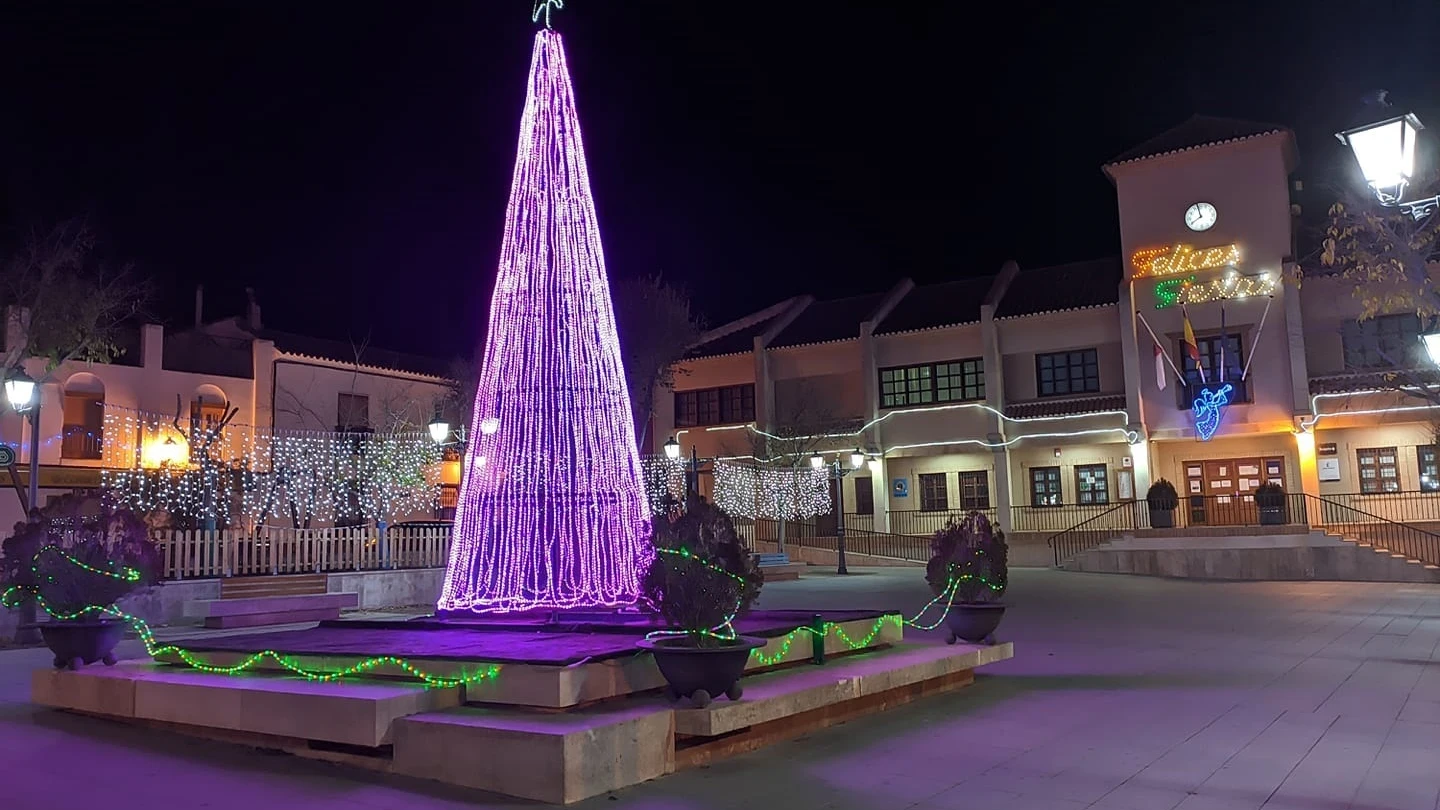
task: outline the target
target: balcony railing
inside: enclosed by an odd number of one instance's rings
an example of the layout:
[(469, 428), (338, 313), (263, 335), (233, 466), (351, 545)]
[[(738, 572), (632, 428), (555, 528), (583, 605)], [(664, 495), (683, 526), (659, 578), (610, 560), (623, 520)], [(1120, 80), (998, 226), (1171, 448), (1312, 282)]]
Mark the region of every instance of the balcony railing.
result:
[(61, 458), (68, 460), (101, 460), (105, 454), (101, 428), (89, 428), (83, 425), (64, 425), (61, 446)]

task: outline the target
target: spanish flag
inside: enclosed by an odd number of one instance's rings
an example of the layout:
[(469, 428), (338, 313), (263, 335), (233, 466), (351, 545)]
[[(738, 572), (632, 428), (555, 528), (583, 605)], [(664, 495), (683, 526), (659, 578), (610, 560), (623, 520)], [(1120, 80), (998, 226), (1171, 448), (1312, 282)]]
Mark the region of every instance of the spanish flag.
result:
[(1186, 308), (1182, 305), (1183, 335), (1186, 353), (1192, 361), (1201, 378), (1202, 384), (1206, 382), (1205, 371), (1201, 363), (1201, 355)]

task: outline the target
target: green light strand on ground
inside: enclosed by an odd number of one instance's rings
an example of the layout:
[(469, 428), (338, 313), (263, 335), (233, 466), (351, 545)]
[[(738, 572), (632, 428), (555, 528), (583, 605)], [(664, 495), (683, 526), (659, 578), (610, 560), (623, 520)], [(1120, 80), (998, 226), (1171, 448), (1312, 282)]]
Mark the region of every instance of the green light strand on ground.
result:
[[(196, 670), (214, 674), (236, 675), (251, 671), (267, 660), (273, 661), (285, 670), (314, 682), (329, 682), (365, 674), (384, 666), (396, 666), (429, 688), (458, 686), (478, 683), (496, 678), (501, 668), (495, 664), (482, 665), (474, 671), (454, 676), (439, 676), (426, 671), (405, 659), (394, 656), (380, 656), (372, 657), (340, 670), (329, 671), (308, 669), (299, 663), (299, 659), (269, 649), (255, 653), (236, 664), (227, 666), (208, 663), (194, 653), (175, 645), (159, 644), (145, 620), (112, 606), (91, 605), (71, 613), (52, 610), (44, 598), (32, 589), (13, 586), (0, 595), (0, 604), (10, 609), (19, 605), (28, 589), (31, 598), (50, 616), (60, 622), (76, 620), (92, 614), (101, 614), (129, 622), (151, 657), (174, 654), (186, 665)], [(90, 568), (66, 556), (81, 568)]]
[[(762, 649), (754, 649), (751, 654), (762, 666), (773, 666), (784, 661), (795, 639), (803, 633), (820, 634), (827, 637), (833, 632), (851, 651), (868, 647), (887, 624), (912, 627), (924, 631), (932, 630), (942, 624), (954, 603), (953, 596), (962, 581), (977, 579), (992, 589), (997, 589), (997, 585), (984, 578), (971, 575), (963, 575), (952, 579), (946, 589), (929, 602), (912, 619), (906, 619), (896, 613), (880, 617), (859, 641), (852, 639), (839, 623), (825, 622), (822, 631), (809, 627), (801, 627), (782, 637), (780, 649), (774, 655), (766, 655)], [(944, 599), (945, 606), (939, 617), (932, 623), (922, 625), (918, 620)]]

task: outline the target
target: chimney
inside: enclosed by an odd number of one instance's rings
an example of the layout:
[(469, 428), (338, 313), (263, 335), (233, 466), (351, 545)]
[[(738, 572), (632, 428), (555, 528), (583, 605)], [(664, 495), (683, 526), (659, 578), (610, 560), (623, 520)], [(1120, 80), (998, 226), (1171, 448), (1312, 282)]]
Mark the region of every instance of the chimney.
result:
[(245, 290), (248, 301), (247, 315), (249, 328), (253, 331), (257, 331), (263, 328), (261, 317), (261, 308), (256, 300), (255, 293), (253, 288), (247, 287)]
[(194, 315), (194, 325), (198, 330), (203, 324), (203, 284), (197, 284), (195, 292)]

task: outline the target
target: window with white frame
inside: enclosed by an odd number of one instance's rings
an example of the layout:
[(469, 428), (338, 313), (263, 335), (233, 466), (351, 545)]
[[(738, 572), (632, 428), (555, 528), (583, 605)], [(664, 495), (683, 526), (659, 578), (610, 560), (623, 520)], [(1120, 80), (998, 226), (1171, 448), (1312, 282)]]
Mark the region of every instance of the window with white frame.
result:
[(983, 358), (971, 358), (944, 362), (880, 369), (880, 407), (891, 408), (939, 403), (981, 400), (985, 398)]

